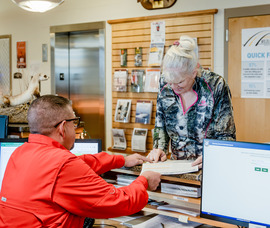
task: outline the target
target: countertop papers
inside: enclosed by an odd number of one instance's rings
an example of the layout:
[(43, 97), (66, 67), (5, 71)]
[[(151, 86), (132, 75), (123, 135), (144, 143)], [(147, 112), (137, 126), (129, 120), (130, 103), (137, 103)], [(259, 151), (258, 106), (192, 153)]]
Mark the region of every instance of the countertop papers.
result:
[(154, 171), (159, 173), (162, 175), (168, 175), (181, 174), (193, 172), (197, 172), (198, 170), (198, 166), (192, 166), (190, 165), (194, 162), (193, 161), (183, 160), (167, 160), (164, 162), (150, 163), (148, 162), (143, 164), (142, 167), (142, 171), (140, 172), (149, 171)]

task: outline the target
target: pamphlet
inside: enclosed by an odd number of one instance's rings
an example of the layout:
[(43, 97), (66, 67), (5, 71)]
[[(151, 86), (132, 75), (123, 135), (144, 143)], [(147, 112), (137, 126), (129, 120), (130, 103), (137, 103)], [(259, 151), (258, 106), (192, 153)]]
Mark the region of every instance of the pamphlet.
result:
[(146, 142), (148, 129), (134, 128), (132, 138), (132, 151), (146, 152)]
[(150, 46), (150, 50), (148, 62), (148, 66), (161, 66), (163, 56), (164, 52), (164, 44), (158, 43), (152, 43)]
[(115, 91), (126, 92), (127, 90), (127, 82), (128, 74), (128, 70), (124, 69), (125, 70), (115, 70), (113, 80), (113, 89), (111, 90)]
[(126, 146), (126, 141), (124, 129), (112, 129), (113, 140), (114, 144), (112, 148), (114, 149), (125, 150), (127, 145)]
[(145, 81), (144, 92), (158, 92), (159, 86), (160, 70), (161, 69), (154, 69), (148, 68), (150, 69), (146, 69), (146, 74)]
[(145, 73), (145, 70), (141, 69), (135, 70), (136, 69), (132, 70), (131, 75), (131, 92), (143, 92), (144, 90)]
[(152, 109), (152, 101), (148, 101), (138, 100), (136, 106), (136, 113), (135, 122), (138, 123), (149, 124), (151, 123)]
[(135, 64), (133, 65), (138, 66), (142, 66), (142, 47), (136, 47), (135, 50)]
[(126, 123), (130, 121), (130, 116), (131, 104), (131, 100), (127, 99), (118, 99), (115, 111), (115, 122), (122, 122)]
[(120, 63), (121, 67), (126, 67), (127, 65), (127, 49), (121, 49), (120, 52)]

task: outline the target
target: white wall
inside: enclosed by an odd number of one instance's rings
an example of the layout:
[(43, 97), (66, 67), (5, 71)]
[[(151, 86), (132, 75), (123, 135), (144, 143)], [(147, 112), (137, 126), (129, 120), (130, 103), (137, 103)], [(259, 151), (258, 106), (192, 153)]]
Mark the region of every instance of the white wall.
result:
[[(63, 4), (48, 12), (44, 13), (34, 13), (25, 11), (18, 7), (10, 0), (0, 0), (0, 35), (12, 34), (12, 74), (18, 71), (16, 67), (16, 41), (27, 41), (27, 56), (26, 56), (28, 67), (23, 71), (24, 75), (30, 76), (31, 73), (40, 72), (50, 75), (50, 57), (47, 63), (41, 63), (42, 53), (41, 44), (50, 44), (50, 26), (112, 20), (113, 19), (127, 18), (154, 15), (201, 10), (210, 9), (218, 9), (218, 13), (215, 16), (215, 22), (214, 31), (215, 35), (214, 50), (214, 71), (222, 75), (224, 70), (223, 63), (224, 49), (223, 45), (224, 39), (224, 9), (230, 8), (269, 4), (268, 0), (211, 0), (178, 0), (172, 8), (160, 10), (145, 10), (137, 0), (66, 0)], [(107, 25), (106, 32), (106, 133), (106, 147), (111, 146), (111, 136), (110, 132), (112, 124), (111, 111), (111, 54), (111, 32), (110, 25)], [(24, 79), (13, 79), (12, 94), (20, 94), (25, 88), (28, 81), (28, 77), (24, 77)], [(41, 94), (46, 94), (51, 93), (51, 81), (42, 82)]]

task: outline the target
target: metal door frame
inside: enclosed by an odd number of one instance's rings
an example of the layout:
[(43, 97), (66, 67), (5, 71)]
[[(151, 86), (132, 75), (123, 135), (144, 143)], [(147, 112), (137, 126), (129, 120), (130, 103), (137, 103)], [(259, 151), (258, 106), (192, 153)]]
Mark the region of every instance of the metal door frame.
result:
[[(104, 81), (106, 78), (106, 43), (105, 39), (106, 35), (105, 33), (106, 29), (106, 24), (105, 20), (100, 22), (83, 23), (77, 24), (64, 25), (56, 26), (51, 26), (50, 29), (50, 34), (51, 54), (51, 88), (52, 94), (55, 94), (55, 86), (56, 88), (55, 81), (55, 34), (58, 33), (82, 32), (86, 31), (97, 30), (103, 35), (104, 39), (104, 73), (103, 71)], [(106, 84), (105, 82), (104, 95), (104, 142), (101, 143), (104, 145), (104, 149), (106, 146)]]

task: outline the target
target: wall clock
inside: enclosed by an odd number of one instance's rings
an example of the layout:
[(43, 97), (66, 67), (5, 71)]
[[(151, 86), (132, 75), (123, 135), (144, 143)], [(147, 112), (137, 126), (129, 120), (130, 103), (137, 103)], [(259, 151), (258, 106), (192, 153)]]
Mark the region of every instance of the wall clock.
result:
[(140, 2), (143, 7), (148, 10), (159, 9), (169, 8), (170, 7), (174, 5), (177, 0), (137, 0), (137, 2)]

